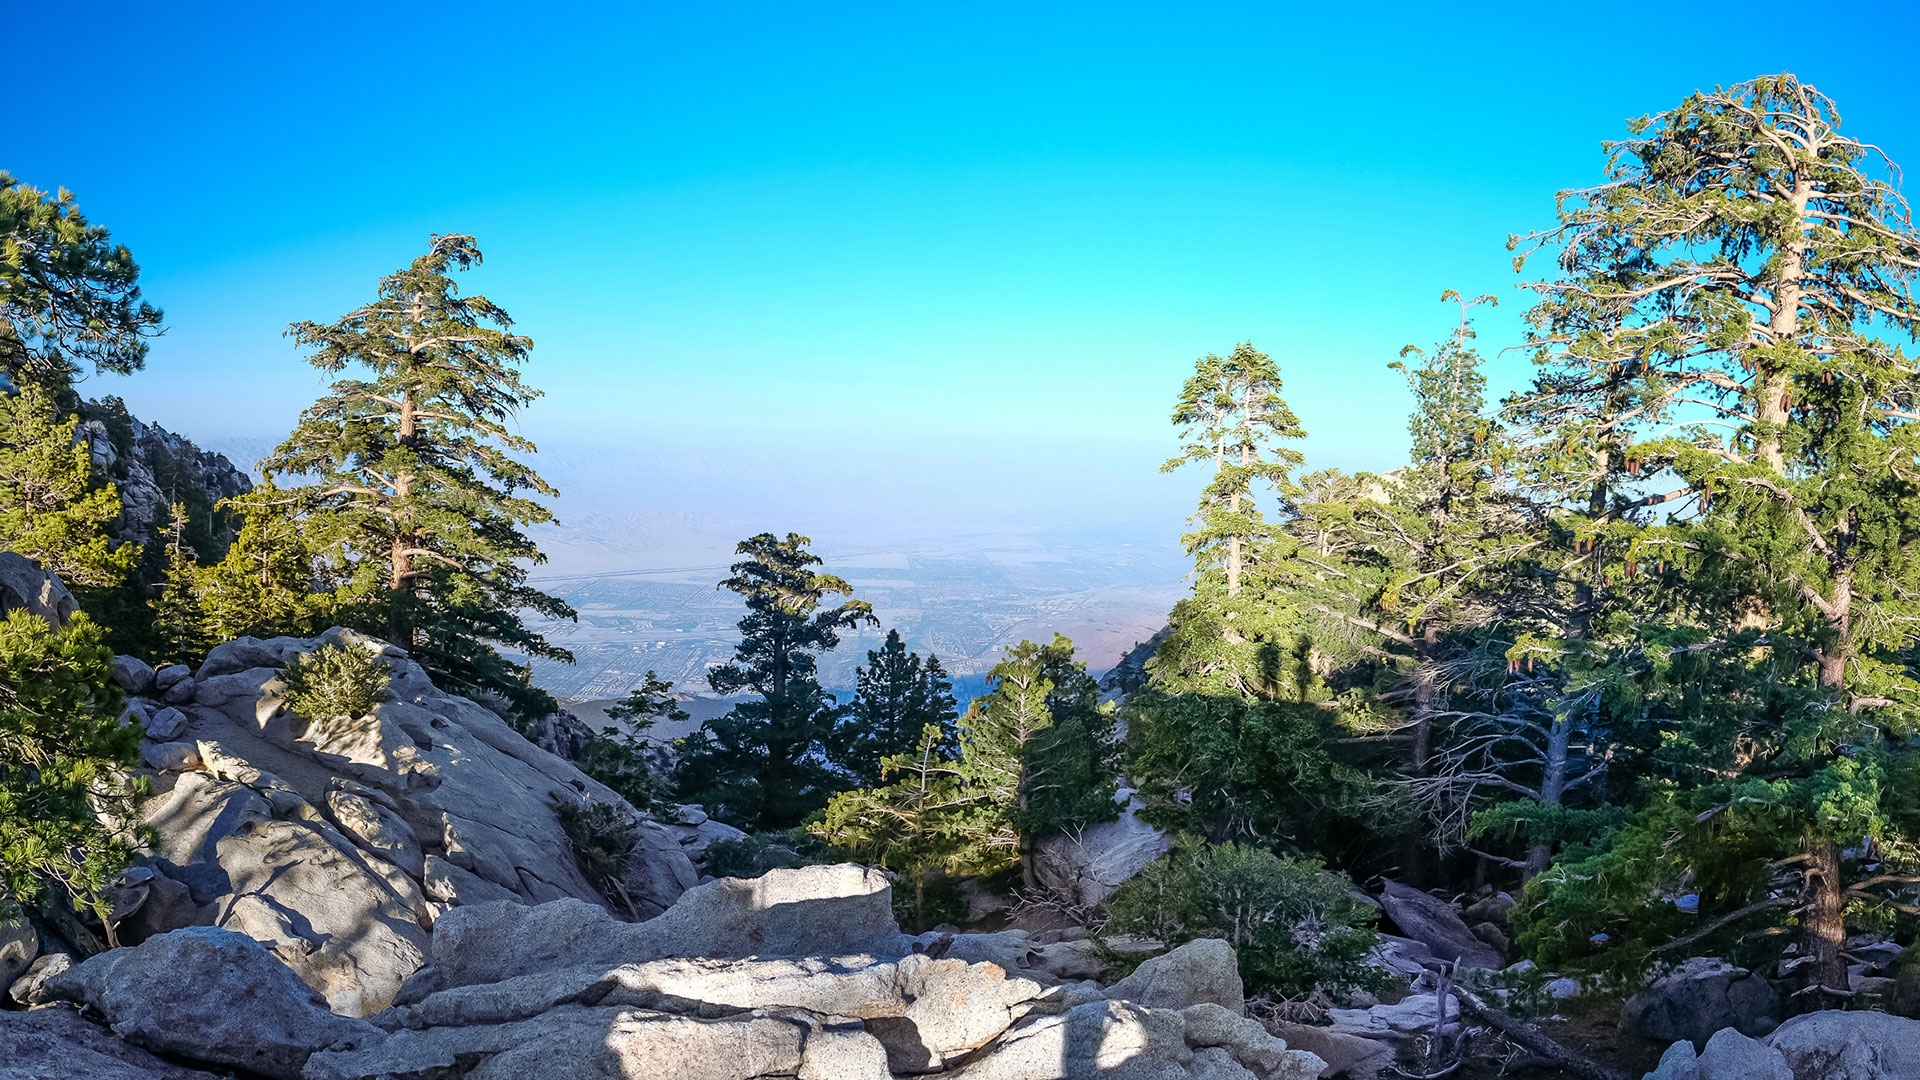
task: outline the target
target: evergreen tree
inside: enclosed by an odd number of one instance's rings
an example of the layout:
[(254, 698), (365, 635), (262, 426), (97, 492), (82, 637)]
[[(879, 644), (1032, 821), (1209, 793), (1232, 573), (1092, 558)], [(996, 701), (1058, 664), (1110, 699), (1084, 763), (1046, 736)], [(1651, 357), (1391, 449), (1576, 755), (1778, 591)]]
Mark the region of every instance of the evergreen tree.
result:
[(897, 630), (890, 630), (881, 651), (868, 651), (868, 665), (857, 669), (857, 692), (853, 701), (844, 760), (859, 785), (870, 788), (879, 782), (885, 759), (916, 752), (925, 728), (932, 726), (943, 732), (938, 749), (948, 755), (957, 749), (957, 704), (951, 692), (951, 683), (935, 655), (923, 663), (918, 655), (907, 650)]
[(50, 392), (31, 386), (16, 395), (0, 394), (0, 547), (35, 559), (44, 569), (76, 587), (110, 587), (124, 581), (139, 559), (139, 545), (113, 543), (106, 530), (122, 511), (115, 487), (96, 478), (88, 448), (73, 441), (79, 418), (58, 419)]
[(910, 752), (888, 756), (879, 769), (884, 784), (841, 793), (832, 797), (820, 821), (808, 830), (841, 855), (890, 870), (912, 884), (908, 922), (918, 931), (928, 930), (933, 921), (926, 888), (939, 872), (992, 867), (993, 815), (962, 782), (963, 772), (950, 750), (952, 731), (937, 724), (926, 724)]
[(512, 331), (508, 314), (483, 296), (462, 296), (450, 275), (482, 260), (472, 236), (434, 236), (429, 252), (381, 282), (377, 299), (330, 324), (298, 322), (287, 331), (298, 343), (317, 349), (308, 361), (328, 374), (363, 367), (371, 379), (343, 379), (303, 414), (296, 430), (260, 467), (267, 476), (317, 476), (317, 483), (297, 490), (307, 514), (336, 517), (343, 531), (344, 561), (378, 564), (386, 592), (382, 625), (369, 627), (410, 651), (446, 690), (503, 693), (525, 712), (551, 708), (551, 699), (529, 686), (528, 668), (508, 662), (492, 646), (563, 661), (572, 657), (526, 626), (519, 613), (527, 609), (550, 618), (573, 618), (571, 607), (527, 585), (527, 566), (545, 561), (524, 528), (553, 520), (549, 510), (522, 492), (553, 497), (557, 492), (512, 454), (533, 452), (534, 445), (509, 429), (507, 422), (540, 395), (519, 377), (533, 343)]
[(850, 595), (851, 589), (843, 579), (814, 570), (823, 561), (808, 551), (809, 538), (791, 532), (783, 539), (764, 532), (737, 544), (737, 553), (744, 556), (721, 586), (743, 596), (748, 610), (738, 625), (742, 634), (733, 662), (709, 671), (709, 684), (721, 696), (746, 692), (755, 695), (680, 742), (676, 779), (683, 800), (704, 804), (713, 816), (737, 825), (765, 830), (791, 828), (825, 805), (833, 793), (849, 785), (837, 755), (840, 723), (846, 710), (821, 688), (816, 677), (818, 655), (839, 645), (841, 631), (875, 621), (868, 602), (851, 599), (827, 608), (828, 597)]
[(64, 189), (51, 194), (24, 184), (0, 170), (0, 390), (36, 385), (63, 396), (84, 362), (103, 372), (128, 373), (142, 368), (148, 347), (144, 338), (159, 333), (162, 313), (139, 298), (138, 268), (127, 248), (112, 244), (108, 231), (85, 220), (72, 194)]
[[(1559, 224), (1514, 244), (1558, 248), (1559, 275), (1534, 284), (1533, 345), (1548, 373), (1536, 400), (1581, 418), (1605, 504), (1587, 541), (1601, 548), (1605, 575), (1631, 578), (1673, 564), (1671, 619), (1620, 638), (1612, 683), (1661, 704), (1658, 684), (1676, 652), (1717, 656), (1721, 688), (1714, 711), (1648, 718), (1693, 753), (1667, 762), (1695, 834), (1772, 838), (1773, 851), (1735, 844), (1755, 860), (1738, 893), (1703, 897), (1703, 909), (1747, 910), (1755, 892), (1775, 887), (1764, 867), (1791, 867), (1798, 876), (1793, 912), (1806, 1006), (1846, 992), (1846, 911), (1886, 903), (1878, 889), (1911, 882), (1920, 866), (1893, 816), (1920, 689), (1914, 677), (1908, 600), (1916, 586), (1916, 376), (1898, 342), (1913, 340), (1920, 313), (1912, 291), (1920, 241), (1874, 147), (1842, 134), (1833, 102), (1789, 74), (1694, 95), (1672, 110), (1634, 122), (1631, 139), (1609, 144), (1605, 183), (1561, 196)], [(1663, 505), (1670, 517), (1630, 528), (1623, 509)]]
[(661, 679), (650, 669), (641, 685), (606, 710), (607, 717), (621, 722), (621, 726), (607, 726), (597, 733), (590, 733), (584, 746), (576, 747), (569, 756), (587, 775), (613, 789), (632, 806), (647, 810), (661, 796), (657, 760), (662, 757), (656, 744), (646, 734), (661, 720), (679, 724), (690, 718), (673, 695), (671, 683)]
[(0, 620), (0, 889), (0, 898), (32, 903), (49, 887), (60, 898), (105, 917), (104, 890), (132, 857), (134, 837), (114, 831), (105, 821), (133, 821), (143, 789), (126, 780), (124, 771), (137, 764), (141, 729), (119, 723), (120, 692), (111, 677), (111, 655), (98, 627), (82, 612), (61, 629), (23, 611), (12, 611)]
[(184, 538), (187, 526), (186, 508), (179, 502), (171, 505), (171, 524), (167, 541), (167, 569), (157, 592), (150, 602), (154, 628), (166, 661), (193, 664), (202, 658), (207, 642), (203, 634), (206, 618), (200, 600), (200, 571)]
[(373, 607), (382, 591), (371, 564), (355, 566), (335, 558), (341, 548), (326, 537), (325, 528), (338, 522), (326, 515), (303, 519), (296, 514), (287, 494), (266, 483), (225, 505), (240, 518), (240, 529), (220, 561), (199, 571), (202, 632), (209, 641), (222, 642), (243, 636), (268, 637), (284, 635), (311, 637), (337, 623), (360, 625), (378, 621), (366, 609)]
[(1051, 833), (1118, 816), (1116, 755), (1111, 745), (1112, 715), (1097, 703), (1098, 687), (1074, 659), (1072, 642), (1058, 634), (1047, 647), (1027, 640), (1009, 648), (989, 676), (990, 693), (974, 700), (961, 723), (960, 776), (991, 822), (975, 830), (980, 848), (1017, 852), (1026, 888), (1037, 888), (1032, 861), (1033, 841)]

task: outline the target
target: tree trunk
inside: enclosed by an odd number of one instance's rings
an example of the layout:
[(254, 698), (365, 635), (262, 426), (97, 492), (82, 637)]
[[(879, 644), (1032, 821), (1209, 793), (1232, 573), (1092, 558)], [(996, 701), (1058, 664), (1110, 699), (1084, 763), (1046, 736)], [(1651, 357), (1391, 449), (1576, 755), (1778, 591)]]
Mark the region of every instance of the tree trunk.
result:
[[(394, 478), (395, 531), (390, 550), (389, 641), (409, 651), (416, 646), (410, 608), (412, 593), (412, 549), (417, 546), (417, 538), (406, 529), (405, 502), (411, 493), (412, 477), (402, 473)], [(396, 434), (399, 445), (411, 447), (417, 436), (417, 412), (412, 392), (402, 393)]]
[[(1791, 342), (1799, 333), (1798, 306), (1804, 293), (1802, 282), (1806, 272), (1803, 245), (1806, 231), (1813, 224), (1807, 220), (1807, 208), (1812, 192), (1812, 182), (1803, 176), (1797, 179), (1789, 202), (1794, 213), (1795, 233), (1781, 244), (1779, 275), (1773, 291), (1773, 308), (1766, 332), (1771, 344), (1778, 346)], [(1758, 446), (1759, 456), (1774, 472), (1784, 474), (1784, 427), (1788, 419), (1786, 400), (1789, 385), (1787, 372), (1756, 368), (1756, 416), (1760, 421), (1775, 425), (1775, 431)]]
[[(1439, 632), (1437, 624), (1429, 622), (1414, 647), (1416, 665), (1413, 690), (1413, 738), (1408, 765), (1409, 774), (1416, 778), (1427, 777), (1431, 771), (1432, 739), (1432, 715), (1440, 707), (1442, 689), (1435, 683), (1430, 663), (1438, 644)], [(1433, 861), (1429, 838), (1424, 827), (1408, 829), (1402, 845), (1400, 875), (1415, 888), (1424, 888), (1431, 884)]]
[[(1563, 713), (1556, 716), (1549, 734), (1546, 756), (1547, 762), (1541, 781), (1539, 802), (1543, 806), (1558, 807), (1563, 800), (1567, 784), (1568, 759), (1573, 719)], [(1552, 837), (1537, 829), (1526, 854), (1522, 880), (1529, 880), (1549, 867), (1553, 851)]]
[(1807, 852), (1811, 860), (1806, 872), (1804, 897), (1800, 917), (1802, 929), (1800, 940), (1802, 956), (1810, 959), (1799, 968), (1801, 988), (1806, 991), (1799, 996), (1798, 1012), (1806, 1012), (1826, 1008), (1846, 999), (1849, 982), (1846, 960), (1841, 951), (1846, 937), (1839, 843), (1830, 837), (1816, 837), (1810, 841)]

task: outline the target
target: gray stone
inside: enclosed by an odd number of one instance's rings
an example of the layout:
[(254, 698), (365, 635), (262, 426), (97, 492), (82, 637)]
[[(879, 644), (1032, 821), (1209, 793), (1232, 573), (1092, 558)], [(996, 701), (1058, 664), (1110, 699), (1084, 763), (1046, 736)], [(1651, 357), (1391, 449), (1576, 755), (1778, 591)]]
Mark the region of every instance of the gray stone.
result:
[[(1413, 993), (1397, 1003), (1374, 1005), (1364, 1009), (1330, 1009), (1331, 1031), (1364, 1038), (1399, 1040), (1430, 1033), (1440, 1025), (1440, 1001), (1433, 992)], [(1450, 996), (1447, 1001), (1445, 1029), (1448, 1034), (1460, 1029), (1461, 1013), (1458, 1001)]]
[(1699, 1080), (1698, 1057), (1692, 1043), (1686, 1040), (1679, 1040), (1669, 1046), (1657, 1063), (1656, 1068), (1644, 1076), (1642, 1080)]
[(1076, 904), (1090, 906), (1104, 902), (1125, 882), (1169, 849), (1172, 842), (1163, 832), (1139, 819), (1136, 812), (1145, 807), (1131, 789), (1122, 789), (1117, 796), (1123, 807), (1119, 819), (1049, 836), (1036, 844), (1033, 869), (1040, 884), (1055, 895)]
[(154, 673), (154, 684), (157, 691), (163, 694), (180, 683), (191, 678), (192, 670), (185, 664), (169, 664), (156, 669)]
[(169, 705), (183, 705), (195, 700), (196, 684), (191, 678), (183, 678), (162, 692), (162, 700)]
[(423, 891), (432, 899), (454, 905), (467, 905), (496, 902), (523, 903), (517, 894), (450, 863), (436, 855), (426, 855), (424, 861)]
[(1476, 937), (1452, 906), (1421, 891), (1392, 881), (1386, 881), (1380, 899), (1383, 910), (1405, 936), (1425, 945), (1438, 960), (1458, 962), (1460, 967), (1497, 970), (1505, 965), (1498, 953)]
[(1313, 1053), (1325, 1062), (1320, 1077), (1344, 1076), (1350, 1080), (1375, 1080), (1382, 1076), (1390, 1076), (1395, 1059), (1393, 1047), (1388, 1042), (1337, 1032), (1329, 1028), (1281, 1021), (1269, 1021), (1266, 1026), (1275, 1035), (1284, 1040), (1289, 1048)]
[(424, 853), (414, 832), (394, 809), (373, 797), (351, 789), (359, 786), (337, 780), (326, 796), (326, 804), (333, 822), (362, 849), (381, 858), (417, 879), (424, 877)]
[(1396, 975), (1417, 976), (1429, 970), (1427, 963), (1434, 959), (1432, 950), (1422, 942), (1381, 933), (1370, 959), (1371, 964)]
[(45, 1008), (24, 1012), (0, 1011), (0, 1080), (219, 1080), (214, 1074), (170, 1063), (122, 1041), (70, 1008)]
[(675, 831), (653, 821), (642, 819), (634, 827), (635, 844), (621, 885), (635, 906), (634, 916), (643, 919), (652, 918), (672, 906), (686, 891), (699, 883), (699, 874)]
[(146, 737), (152, 740), (162, 742), (174, 739), (185, 729), (188, 719), (180, 709), (169, 706), (154, 711), (146, 722)]
[(1694, 957), (1652, 982), (1646, 989), (1628, 999), (1622, 1011), (1622, 1025), (1636, 1034), (1662, 1041), (1685, 1039), (1700, 1047), (1720, 1028), (1732, 1027), (1749, 1036), (1763, 1036), (1777, 1024), (1781, 1006), (1777, 992), (1765, 980), (1716, 958)]
[(1108, 988), (1108, 998), (1128, 1001), (1151, 1008), (1181, 1009), (1205, 1002), (1217, 1004), (1238, 1013), (1244, 1008), (1244, 987), (1237, 968), (1237, 959), (1231, 946), (1219, 939), (1197, 939), (1144, 962), (1133, 973)]
[(47, 981), (47, 992), (58, 999), (84, 1004), (105, 1016), (116, 1035), (136, 1045), (209, 1063), (246, 1069), (279, 1080), (297, 1080), (312, 1051), (337, 1043), (377, 1038), (380, 1032), (370, 1024), (332, 1014), (323, 1000), (265, 947), (249, 937), (213, 927), (194, 927), (161, 935), (136, 946), (103, 953)]
[(1328, 1063), (1316, 1054), (1305, 1054), (1252, 1019), (1213, 1003), (1202, 1003), (1183, 1010), (1183, 1036), (1189, 1047), (1198, 1050), (1215, 1047), (1225, 1050), (1233, 1062), (1256, 1077), (1287, 1076), (1318, 1076)]
[(199, 769), (202, 765), (197, 746), (191, 743), (177, 742), (144, 743), (141, 749), (142, 763), (159, 772), (185, 772)]
[(1795, 1080), (1795, 1074), (1781, 1051), (1726, 1027), (1712, 1035), (1697, 1060), (1698, 1080)]
[(72, 594), (56, 576), (41, 569), (36, 562), (15, 552), (0, 550), (0, 617), (12, 611), (22, 611), (41, 618), (56, 627), (65, 625), (79, 609), (77, 601)]
[(1465, 908), (1461, 914), (1463, 921), (1472, 924), (1487, 922), (1493, 923), (1504, 928), (1507, 922), (1507, 916), (1516, 902), (1508, 893), (1498, 892), (1479, 900)]
[(11, 917), (16, 920), (9, 925), (5, 920), (8, 916), (0, 913), (0, 986), (9, 986), (26, 972), (41, 952), (39, 936), (33, 925), (17, 912)]
[(435, 922), (431, 961), (445, 987), (490, 982), (573, 963), (609, 965), (670, 957), (712, 957), (838, 955), (901, 956), (911, 951), (892, 916), (889, 883), (877, 870), (842, 864), (775, 870), (755, 879), (719, 879), (688, 890), (665, 914), (641, 924), (621, 923), (602, 908), (571, 900), (528, 907), (495, 903), (454, 909)]
[(1763, 1041), (1782, 1054), (1797, 1080), (1920, 1080), (1920, 1020), (1869, 1011), (1817, 1011), (1790, 1018)]
[[(702, 866), (712, 845), (719, 842), (743, 839), (748, 835), (737, 828), (709, 818), (697, 807), (681, 807), (683, 821), (669, 825), (675, 835), (683, 852), (697, 866)], [(696, 821), (685, 820), (696, 815), (700, 819)]]
[(27, 1006), (43, 1004), (50, 1000), (46, 987), (47, 981), (67, 971), (72, 965), (73, 959), (70, 954), (63, 952), (52, 952), (41, 955), (30, 965), (25, 973), (11, 983), (8, 994), (16, 1004)]
[(115, 655), (111, 661), (112, 678), (128, 695), (139, 695), (145, 693), (154, 685), (155, 673), (152, 667), (136, 657), (125, 655)]

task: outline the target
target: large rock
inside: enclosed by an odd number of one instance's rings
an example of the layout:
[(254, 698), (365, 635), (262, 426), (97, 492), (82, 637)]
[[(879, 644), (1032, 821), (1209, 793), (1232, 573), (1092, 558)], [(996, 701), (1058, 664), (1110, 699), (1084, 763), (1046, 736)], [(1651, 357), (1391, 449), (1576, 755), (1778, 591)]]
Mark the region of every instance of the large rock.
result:
[(13, 917), (16, 921), (10, 925), (5, 922), (6, 915), (0, 912), (0, 987), (7, 987), (25, 973), (39, 955), (40, 949), (39, 936), (35, 928), (16, 912)]
[(1452, 906), (1420, 890), (1388, 880), (1379, 899), (1384, 911), (1405, 936), (1425, 945), (1438, 960), (1458, 962), (1459, 967), (1498, 970), (1505, 965), (1500, 955), (1474, 935)]
[(29, 966), (26, 972), (13, 981), (8, 989), (8, 995), (17, 1005), (30, 1006), (42, 1004), (50, 1000), (45, 986), (49, 980), (65, 972), (72, 966), (73, 960), (71, 954), (64, 952), (52, 952), (40, 956)]
[(1219, 939), (1196, 939), (1143, 963), (1132, 973), (1109, 988), (1107, 996), (1155, 1008), (1181, 1009), (1204, 1002), (1217, 1004), (1238, 1013), (1244, 1008), (1244, 987), (1237, 968), (1237, 958), (1231, 946)]
[(900, 956), (912, 950), (892, 917), (890, 884), (878, 871), (847, 864), (773, 870), (756, 879), (719, 879), (687, 891), (666, 913), (644, 923), (619, 922), (604, 909), (577, 902), (550, 903), (532, 907), (492, 904), (454, 909), (436, 921), (432, 939), (432, 965), (442, 988), (490, 982), (570, 964), (607, 965), (673, 957), (712, 957), (846, 955)]
[[(402, 649), (339, 628), (313, 638), (237, 639), (214, 647), (197, 672), (168, 669), (156, 684), (191, 694), (192, 702), (155, 715), (178, 717), (178, 749), (152, 749), (146, 758), (159, 772), (145, 821), (159, 834), (150, 862), (188, 887), (207, 921), (254, 936), (271, 947), (340, 1012), (367, 1016), (388, 1005), (403, 982), (424, 962), (429, 930), (450, 906), (503, 901), (531, 904), (569, 898), (602, 908), (608, 901), (581, 875), (555, 807), (563, 801), (611, 803), (631, 816), (640, 840), (626, 882), (641, 916), (659, 913), (698, 878), (676, 835), (641, 818), (614, 793), (523, 738), (490, 709), (438, 690)], [(297, 657), (331, 643), (365, 650), (390, 668), (390, 698), (361, 718), (313, 723), (286, 710), (281, 669)]]
[(173, 1064), (128, 1044), (67, 1008), (45, 1008), (24, 1012), (0, 1011), (0, 1080), (208, 1080), (217, 1080), (214, 1074)]
[(1222, 1009), (1211, 1012), (1156, 1010), (1125, 1001), (1099, 1000), (1077, 1005), (1060, 1014), (1030, 1016), (980, 1053), (960, 1074), (968, 1080), (1308, 1080), (1319, 1075), (1325, 1063), (1314, 1054), (1290, 1049), (1254, 1024)]
[(1622, 1011), (1622, 1025), (1636, 1034), (1662, 1041), (1685, 1039), (1700, 1048), (1718, 1029), (1731, 1027), (1748, 1036), (1764, 1036), (1779, 1023), (1780, 1001), (1777, 992), (1763, 979), (1717, 958), (1693, 957), (1654, 981), (1649, 987), (1628, 999)]
[(308, 1057), (318, 1048), (379, 1037), (379, 1030), (366, 1023), (333, 1014), (319, 996), (260, 943), (244, 935), (209, 927), (194, 927), (155, 937), (138, 946), (103, 953), (49, 980), (46, 990), (58, 999), (84, 1004), (104, 1015), (116, 1035), (139, 1046), (286, 1080), (297, 1080)]
[(126, 655), (115, 655), (112, 660), (112, 676), (115, 681), (126, 693), (134, 695), (144, 694), (154, 686), (155, 673), (152, 667), (138, 658)]
[(1044, 838), (1035, 847), (1033, 867), (1039, 883), (1058, 896), (1077, 904), (1089, 906), (1103, 903), (1124, 883), (1169, 849), (1172, 842), (1163, 832), (1139, 819), (1136, 812), (1144, 806), (1131, 789), (1122, 789), (1117, 796), (1123, 807), (1118, 820), (1090, 825), (1081, 829)]
[(1784, 1057), (1796, 1080), (1920, 1080), (1920, 1020), (1867, 1011), (1822, 1011), (1798, 1015), (1784, 1022), (1764, 1042)]
[(1280, 1021), (1265, 1025), (1292, 1049), (1309, 1051), (1324, 1060), (1321, 1077), (1345, 1076), (1348, 1080), (1373, 1080), (1390, 1072), (1396, 1058), (1391, 1044), (1374, 1039), (1334, 1031), (1330, 1028)]
[(1730, 1028), (1713, 1033), (1697, 1060), (1698, 1080), (1795, 1080), (1795, 1075), (1781, 1051)]
[(0, 617), (12, 611), (21, 611), (40, 617), (55, 626), (63, 626), (79, 609), (77, 600), (57, 577), (41, 569), (36, 562), (15, 552), (0, 550)]

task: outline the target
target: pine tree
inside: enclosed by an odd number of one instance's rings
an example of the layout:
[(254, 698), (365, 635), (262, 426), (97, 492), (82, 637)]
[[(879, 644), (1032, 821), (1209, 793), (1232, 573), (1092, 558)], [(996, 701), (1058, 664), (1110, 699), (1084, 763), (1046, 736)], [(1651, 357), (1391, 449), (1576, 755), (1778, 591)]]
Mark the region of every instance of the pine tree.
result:
[(184, 538), (187, 526), (186, 507), (175, 502), (171, 507), (171, 523), (166, 545), (167, 559), (165, 575), (150, 604), (156, 637), (164, 651), (162, 658), (169, 662), (197, 664), (207, 644), (203, 629), (207, 620), (201, 604), (201, 573)]
[[(1633, 122), (1631, 138), (1609, 144), (1606, 182), (1560, 196), (1559, 224), (1513, 244), (1558, 248), (1559, 275), (1533, 284), (1541, 296), (1530, 317), (1538, 360), (1550, 369), (1536, 398), (1581, 421), (1596, 482), (1594, 532), (1611, 576), (1635, 578), (1649, 566), (1675, 565), (1683, 619), (1620, 653), (1617, 680), (1656, 681), (1677, 650), (1718, 656), (1717, 670), (1749, 675), (1724, 686), (1714, 712), (1652, 718), (1696, 753), (1669, 763), (1695, 815), (1694, 832), (1774, 836), (1785, 848), (1756, 857), (1799, 874), (1795, 911), (1804, 1002), (1846, 992), (1846, 908), (1879, 903), (1875, 887), (1914, 881), (1910, 841), (1893, 827), (1894, 786), (1920, 694), (1911, 666), (1910, 605), (1920, 533), (1915, 507), (1917, 390), (1914, 366), (1897, 342), (1913, 340), (1920, 316), (1913, 292), (1920, 240), (1875, 148), (1842, 134), (1834, 103), (1790, 74), (1693, 95), (1673, 110)], [(1671, 517), (1628, 528), (1626, 511), (1657, 506)], [(1774, 887), (1759, 871), (1743, 875), (1748, 890)], [(1743, 896), (1706, 897), (1740, 910)]]
[(138, 268), (127, 248), (112, 244), (106, 228), (90, 224), (80, 212), (73, 194), (63, 189), (51, 194), (24, 184), (0, 170), (0, 390), (34, 385), (63, 396), (84, 362), (103, 372), (128, 373), (142, 368), (148, 347), (145, 338), (158, 333), (163, 313), (140, 299)]
[(605, 710), (608, 717), (620, 722), (621, 726), (605, 726), (599, 733), (589, 733), (585, 743), (568, 755), (587, 775), (614, 790), (635, 808), (648, 809), (660, 796), (659, 746), (646, 735), (661, 720), (677, 724), (686, 722), (690, 717), (673, 695), (671, 682), (660, 679), (655, 671), (649, 670), (643, 681), (623, 699)]
[(857, 689), (851, 712), (844, 760), (860, 786), (871, 787), (878, 784), (885, 759), (915, 752), (926, 727), (932, 726), (944, 732), (938, 748), (949, 755), (957, 748), (957, 707), (949, 680), (936, 655), (923, 663), (917, 653), (908, 652), (897, 630), (890, 630), (881, 650), (868, 652), (868, 664), (856, 670)]
[(73, 586), (111, 587), (125, 580), (139, 559), (139, 545), (113, 543), (106, 530), (122, 511), (116, 488), (96, 478), (88, 448), (73, 441), (78, 417), (57, 418), (50, 392), (31, 386), (16, 395), (0, 394), (0, 547), (35, 559), (43, 568)]
[(573, 618), (571, 607), (527, 585), (527, 566), (545, 561), (524, 528), (553, 520), (546, 507), (521, 492), (552, 497), (557, 492), (512, 454), (535, 450), (506, 424), (540, 394), (519, 377), (533, 343), (512, 331), (508, 314), (483, 296), (462, 296), (449, 274), (481, 262), (481, 253), (469, 235), (434, 236), (429, 252), (380, 283), (378, 299), (330, 324), (298, 322), (287, 331), (298, 343), (317, 349), (308, 361), (329, 374), (359, 365), (372, 379), (343, 379), (303, 414), (295, 432), (260, 466), (267, 477), (313, 475), (319, 481), (298, 491), (307, 514), (335, 516), (344, 532), (344, 561), (380, 565), (386, 592), (382, 625), (373, 628), (412, 653), (446, 690), (503, 693), (525, 711), (551, 707), (551, 700), (528, 684), (528, 668), (508, 662), (493, 646), (569, 662), (572, 656), (526, 626), (519, 613), (528, 609), (548, 618)]
[(105, 917), (104, 890), (132, 857), (134, 836), (116, 832), (104, 821), (133, 821), (144, 789), (127, 781), (125, 771), (137, 763), (141, 729), (119, 723), (120, 692), (111, 677), (111, 655), (98, 628), (83, 612), (59, 629), (24, 611), (12, 611), (0, 620), (0, 890), (0, 899), (33, 903), (46, 888), (75, 906)]
[(738, 825), (765, 830), (791, 828), (825, 805), (832, 794), (850, 785), (838, 756), (840, 723), (846, 710), (821, 688), (816, 676), (818, 655), (839, 645), (840, 631), (875, 622), (868, 602), (851, 599), (827, 608), (828, 597), (850, 595), (851, 589), (842, 578), (813, 570), (823, 561), (806, 549), (811, 539), (791, 532), (783, 539), (764, 532), (737, 544), (737, 553), (744, 556), (721, 586), (745, 597), (747, 612), (738, 625), (743, 635), (731, 663), (709, 671), (709, 683), (716, 694), (752, 693), (756, 699), (743, 702), (680, 742), (676, 778), (682, 800), (704, 804), (713, 816)]
[(991, 867), (993, 831), (977, 795), (962, 785), (962, 772), (950, 748), (952, 732), (938, 724), (926, 724), (911, 751), (886, 757), (879, 770), (883, 784), (837, 794), (830, 800), (820, 820), (808, 829), (838, 854), (898, 873), (913, 887), (909, 922), (918, 930), (929, 929), (928, 884), (938, 872)]
[(374, 579), (375, 565), (354, 566), (334, 558), (340, 547), (326, 538), (325, 527), (338, 523), (326, 514), (304, 519), (295, 514), (290, 495), (264, 483), (247, 494), (223, 504), (240, 518), (240, 529), (220, 561), (199, 571), (203, 635), (217, 643), (241, 637), (313, 636), (336, 624), (359, 625), (377, 621), (367, 609), (377, 603), (383, 582)]

